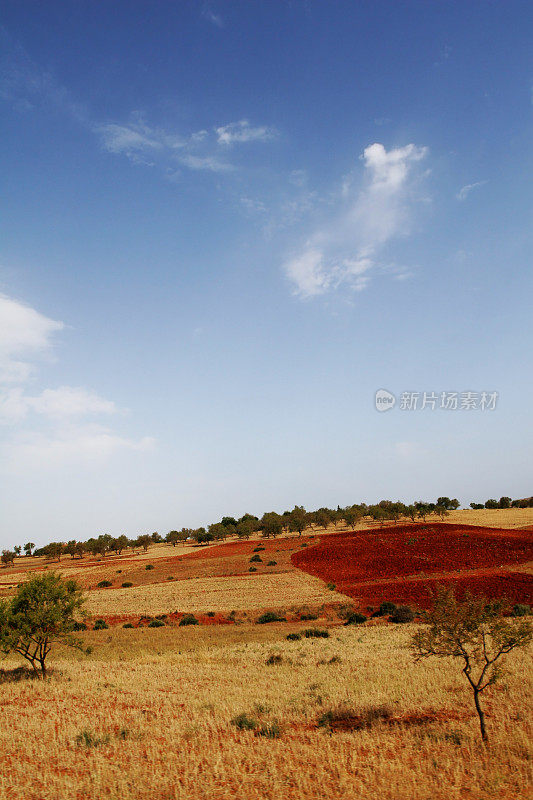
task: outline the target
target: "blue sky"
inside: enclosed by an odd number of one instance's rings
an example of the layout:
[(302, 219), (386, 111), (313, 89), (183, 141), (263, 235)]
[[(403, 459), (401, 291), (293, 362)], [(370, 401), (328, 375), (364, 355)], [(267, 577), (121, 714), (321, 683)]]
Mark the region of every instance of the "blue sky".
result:
[[(0, 288), (1, 545), (169, 530), (212, 522), (222, 515), (380, 500), (457, 496), (463, 503), (503, 495), (531, 495), (531, 340), (532, 8), (530, 2), (220, 2), (32, 2), (5, 0), (0, 21), (0, 99), (2, 122)], [(464, 392), (499, 392), (495, 409), (461, 409)], [(374, 395), (381, 387), (395, 394), (397, 406), (383, 414), (375, 410)], [(459, 392), (457, 410), (439, 408), (442, 392)], [(402, 392), (419, 393), (417, 410), (402, 409)], [(424, 392), (437, 394), (436, 408), (420, 408)]]

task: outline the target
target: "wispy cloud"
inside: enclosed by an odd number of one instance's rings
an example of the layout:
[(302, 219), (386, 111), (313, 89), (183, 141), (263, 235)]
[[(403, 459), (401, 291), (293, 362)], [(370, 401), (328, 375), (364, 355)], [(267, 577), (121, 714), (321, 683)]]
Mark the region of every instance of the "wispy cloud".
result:
[(36, 358), (41, 358), (50, 352), (53, 341), (53, 335), (64, 328), (64, 324), (47, 317), (24, 303), (4, 295), (0, 295), (0, 383), (8, 383), (15, 384), (25, 382), (30, 376), (34, 368), (32, 361)]
[(66, 327), (64, 323), (51, 319), (28, 305), (4, 295), (0, 295), (0, 422), (7, 424), (12, 432), (11, 438), (2, 446), (2, 458), (7, 463), (17, 463), (21, 457), (24, 463), (32, 464), (31, 457), (44, 459), (46, 454), (57, 460), (62, 454), (70, 460), (75, 454), (82, 459), (86, 456), (105, 455), (121, 448), (135, 450), (154, 445), (152, 438), (132, 439), (87, 419), (116, 414), (119, 410), (115, 403), (86, 388), (65, 385), (54, 388), (47, 387), (36, 393), (26, 390), (29, 380), (35, 381), (38, 369), (46, 359), (51, 359), (55, 335)]
[(296, 294), (304, 299), (323, 294), (342, 285), (359, 292), (368, 285), (371, 271), (379, 264), (379, 250), (393, 238), (408, 233), (411, 226), (413, 205), (416, 198), (415, 188), (421, 176), (417, 166), (427, 156), (427, 148), (411, 144), (388, 151), (379, 142), (366, 147), (361, 157), (365, 170), (363, 183), (353, 174), (344, 180), (340, 197), (330, 218), (313, 231), (299, 251), (285, 261), (284, 268)]
[(229, 146), (253, 142), (266, 142), (275, 136), (273, 129), (263, 126), (255, 127), (245, 120), (208, 130), (203, 129), (184, 135), (159, 127), (149, 125), (142, 116), (137, 114), (127, 123), (114, 123), (98, 124), (93, 127), (94, 132), (98, 137), (103, 148), (110, 153), (124, 156), (134, 163), (149, 166), (161, 165), (172, 175), (177, 165), (193, 171), (203, 170), (217, 173), (230, 172), (236, 169), (236, 165), (228, 160), (228, 152)]
[(213, 11), (210, 7), (206, 6), (202, 11), (202, 17), (215, 26), (219, 28), (224, 28), (224, 22), (221, 16)]
[(238, 143), (245, 143), (257, 141), (262, 142), (269, 141), (277, 136), (277, 131), (273, 128), (265, 126), (253, 127), (247, 119), (242, 120), (223, 126), (215, 128), (218, 143), (226, 146)]
[(25, 432), (16, 437), (3, 448), (3, 458), (10, 469), (18, 470), (59, 468), (75, 464), (104, 461), (120, 451), (145, 452), (152, 450), (156, 441), (150, 437), (134, 440), (119, 435), (108, 428), (85, 425), (87, 426), (67, 427), (52, 434), (33, 432)]
[[(75, 101), (68, 89), (61, 84), (52, 73), (40, 68), (20, 45), (0, 28), (0, 97), (22, 112), (27, 113), (39, 107), (53, 108), (94, 134), (103, 149), (111, 154), (124, 157), (136, 165), (160, 168), (165, 176), (175, 179), (180, 175), (179, 167), (194, 171), (202, 170), (215, 173), (229, 173), (237, 169), (238, 165), (229, 161), (229, 152), (239, 145), (255, 142), (267, 142), (277, 136), (277, 130), (266, 125), (254, 125), (247, 119), (197, 130), (182, 131), (147, 122), (144, 113), (133, 112), (128, 120), (99, 120), (94, 118), (86, 107)], [(222, 18), (206, 6), (202, 15), (210, 22), (220, 27), (223, 23)]]
[(481, 181), (470, 184), (463, 186), (460, 190), (456, 195), (456, 199), (463, 202), (467, 198), (471, 191), (488, 183), (488, 181), (486, 180)]

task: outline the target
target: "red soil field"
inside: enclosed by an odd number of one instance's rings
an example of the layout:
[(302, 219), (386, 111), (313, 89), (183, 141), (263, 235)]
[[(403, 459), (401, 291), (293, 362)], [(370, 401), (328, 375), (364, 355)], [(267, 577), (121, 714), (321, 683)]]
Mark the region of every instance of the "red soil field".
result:
[(533, 603), (533, 575), (520, 571), (527, 562), (533, 561), (533, 536), (529, 530), (503, 530), (473, 526), (432, 523), (400, 526), (393, 529), (377, 529), (332, 535), (323, 538), (319, 544), (293, 554), (291, 558), (293, 564), (301, 569), (326, 581), (334, 583), (339, 591), (365, 604), (378, 604), (383, 600), (416, 604), (420, 609), (431, 606), (431, 593), (438, 584), (453, 585), (460, 597), (466, 590), (491, 597), (507, 596), (513, 602)]

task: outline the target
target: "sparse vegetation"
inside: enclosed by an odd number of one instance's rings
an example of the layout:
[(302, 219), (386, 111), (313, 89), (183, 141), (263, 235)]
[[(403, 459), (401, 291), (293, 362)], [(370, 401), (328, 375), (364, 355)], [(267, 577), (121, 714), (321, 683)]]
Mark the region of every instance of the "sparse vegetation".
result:
[(533, 640), (533, 627), (529, 621), (512, 622), (504, 618), (505, 604), (501, 601), (490, 601), (482, 597), (474, 598), (469, 596), (462, 602), (457, 601), (452, 591), (440, 589), (433, 609), (428, 615), (429, 628), (417, 631), (412, 640), (411, 646), (416, 660), (433, 656), (458, 659), (473, 692), (474, 703), (479, 720), (482, 739), (487, 742), (488, 736), (485, 721), (485, 714), (481, 706), (481, 693), (498, 682), (501, 676), (500, 661), (513, 650), (527, 646)]
[(278, 613), (269, 611), (259, 616), (257, 620), (257, 624), (264, 624), (276, 622), (282, 622), (287, 621), (285, 617), (279, 615)]
[(315, 628), (312, 628), (304, 630), (303, 634), (305, 638), (329, 638), (330, 634), (327, 630)]
[(194, 615), (189, 613), (184, 615), (179, 622), (179, 626), (184, 626), (197, 625), (199, 624), (198, 620)]

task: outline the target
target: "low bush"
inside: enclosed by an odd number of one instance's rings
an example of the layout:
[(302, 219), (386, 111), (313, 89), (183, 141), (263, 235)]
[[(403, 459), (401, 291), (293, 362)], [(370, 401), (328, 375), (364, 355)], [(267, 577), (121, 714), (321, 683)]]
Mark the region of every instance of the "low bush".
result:
[(97, 619), (94, 624), (93, 629), (94, 630), (99, 630), (108, 629), (109, 627), (107, 623), (104, 619)]
[(396, 623), (402, 624), (411, 622), (415, 619), (415, 614), (411, 608), (407, 606), (398, 606), (390, 616), (389, 618), (391, 622)]
[(359, 612), (354, 612), (349, 615), (344, 623), (345, 626), (356, 624), (361, 624), (367, 621), (367, 617)]
[(333, 728), (349, 730), (355, 730), (372, 727), (375, 724), (390, 719), (393, 715), (393, 710), (391, 706), (386, 704), (375, 706), (370, 706), (356, 710), (346, 705), (337, 706), (329, 710), (322, 714), (318, 721), (318, 726), (325, 726)]
[(112, 582), (108, 580), (103, 580), (98, 583), (97, 584), (97, 588), (105, 588), (110, 587), (112, 586)]
[(129, 581), (127, 581), (122, 583), (122, 588), (129, 588), (133, 586), (133, 583)]
[[(165, 622), (161, 619), (157, 619), (152, 620), (148, 625), (149, 628), (156, 628), (165, 626)], [(180, 624), (182, 624), (181, 621)]]
[(278, 563), (274, 560), (272, 560), (267, 563), (267, 566), (276, 566), (277, 564)]
[(329, 631), (315, 628), (305, 629), (304, 634), (305, 638), (329, 638)]
[(262, 564), (262, 559), (258, 554), (254, 555), (250, 558), (249, 563), (256, 563), (261, 562)]
[(257, 552), (264, 551), (266, 548), (262, 546), (258, 546), (254, 548), (252, 552), (256, 553)]
[(244, 712), (236, 716), (231, 719), (231, 724), (235, 726), (238, 730), (255, 730), (258, 726), (258, 722), (254, 718), (250, 717)]
[(512, 617), (522, 617), (531, 614), (531, 607), (527, 604), (514, 604), (512, 611)]
[(256, 731), (256, 735), (272, 739), (278, 739), (281, 735), (281, 728), (277, 722), (273, 722), (262, 726)]
[(85, 622), (80, 621), (76, 621), (73, 627), (74, 631), (82, 631), (87, 630), (87, 626)]
[(192, 614), (185, 614), (181, 619), (179, 623), (179, 626), (193, 625), (197, 625), (199, 624), (197, 618)]
[(311, 612), (307, 612), (300, 615), (300, 619), (303, 621), (313, 621), (318, 619), (318, 614)]
[(271, 654), (265, 663), (268, 665), (280, 664), (284, 661), (282, 655), (278, 654)]
[(332, 582), (328, 582), (325, 587), (329, 590), (334, 591), (336, 588), (336, 584)]
[(129, 622), (128, 622), (123, 625), (123, 628), (129, 629), (133, 629), (134, 627), (133, 623)]
[(209, 611), (208, 613), (207, 611), (207, 616), (212, 618), (216, 616), (215, 612), (211, 611)]
[(249, 572), (256, 572), (257, 570), (257, 568), (252, 566), (252, 567), (249, 568)]
[(174, 580), (174, 576), (170, 575), (172, 576), (167, 576), (167, 581), (171, 581)]
[(88, 730), (84, 730), (75, 737), (75, 742), (78, 747), (83, 746), (87, 748), (95, 748), (109, 743), (109, 735), (105, 735), (102, 737), (97, 736)]
[(275, 612), (268, 611), (261, 615), (257, 620), (257, 624), (264, 624), (274, 622), (285, 622), (286, 618), (280, 615)]
[(396, 604), (389, 601), (385, 601), (380, 604), (378, 611), (374, 612), (373, 616), (386, 616), (392, 614), (396, 609)]
[(286, 636), (286, 640), (293, 641), (297, 641), (301, 640), (301, 634), (297, 633), (291, 633)]
[(145, 566), (145, 570), (152, 570), (154, 569), (154, 565), (150, 564), (148, 564)]

